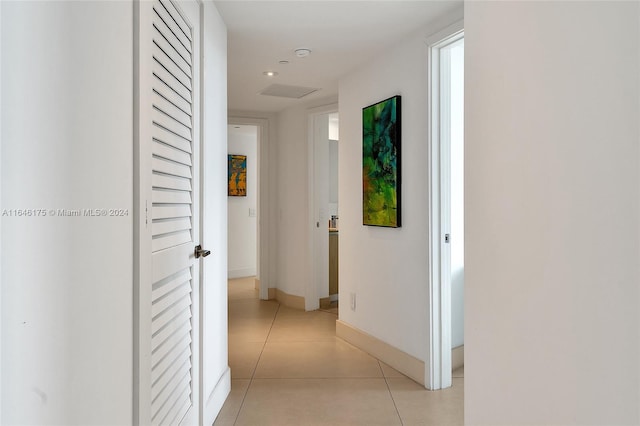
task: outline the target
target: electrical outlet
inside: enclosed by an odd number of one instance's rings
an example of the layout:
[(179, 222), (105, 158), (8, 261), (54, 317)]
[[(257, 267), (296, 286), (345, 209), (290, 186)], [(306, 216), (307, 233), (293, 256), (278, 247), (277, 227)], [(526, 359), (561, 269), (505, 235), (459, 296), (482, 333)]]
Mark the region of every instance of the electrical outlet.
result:
[(356, 309), (356, 293), (350, 293), (350, 306), (352, 311), (355, 311)]
[(249, 208), (249, 217), (256, 217), (256, 209), (254, 208)]

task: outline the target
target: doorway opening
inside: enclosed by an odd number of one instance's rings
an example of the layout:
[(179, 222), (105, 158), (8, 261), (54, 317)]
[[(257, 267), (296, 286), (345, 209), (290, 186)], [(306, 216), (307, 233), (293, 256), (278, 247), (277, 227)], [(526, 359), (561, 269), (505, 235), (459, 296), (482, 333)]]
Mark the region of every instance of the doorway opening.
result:
[(338, 263), (339, 229), (338, 181), (338, 161), (339, 121), (337, 104), (312, 110), (309, 115), (309, 195), (310, 227), (311, 277), (305, 300), (305, 310), (321, 309), (337, 311), (339, 296)]
[[(247, 171), (247, 196), (251, 201), (235, 201), (243, 197), (229, 197), (228, 238), (228, 247), (237, 251), (247, 251), (245, 255), (239, 254), (232, 259), (230, 250), (228, 264), (229, 278), (253, 276), (259, 299), (266, 300), (273, 298), (275, 288), (271, 288), (271, 263), (272, 259), (269, 253), (269, 243), (272, 239), (270, 226), (270, 199), (267, 195), (269, 186), (269, 170), (267, 162), (270, 143), (269, 132), (269, 120), (264, 118), (240, 117), (229, 117), (228, 126), (228, 154), (234, 154), (245, 155), (241, 151), (245, 149), (250, 150), (247, 156), (247, 167), (252, 166)], [(231, 221), (248, 226), (240, 236), (231, 227)], [(244, 265), (238, 260), (243, 259), (247, 262), (255, 256), (255, 263)], [(238, 221), (231, 217), (232, 212), (238, 215)], [(248, 244), (244, 245), (245, 238), (249, 240)], [(245, 140), (238, 145), (237, 141)]]
[(463, 367), (464, 363), (464, 165), (464, 33), (461, 22), (434, 37), (429, 50), (430, 68), (430, 163), (431, 167), (430, 200), (430, 299), (430, 365), (426, 373), (425, 383), (429, 389), (440, 389), (452, 386), (452, 370)]
[(258, 265), (258, 237), (257, 214), (259, 185), (258, 176), (258, 126), (252, 125), (230, 124), (228, 128), (228, 147), (229, 163), (228, 177), (229, 181), (228, 200), (228, 279), (252, 277), (257, 277)]

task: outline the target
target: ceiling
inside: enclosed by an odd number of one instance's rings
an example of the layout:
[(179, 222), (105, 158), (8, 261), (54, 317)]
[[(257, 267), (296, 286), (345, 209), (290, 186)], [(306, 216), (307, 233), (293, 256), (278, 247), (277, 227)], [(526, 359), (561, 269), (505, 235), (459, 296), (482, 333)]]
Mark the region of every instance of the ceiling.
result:
[[(216, 5), (228, 28), (228, 105), (230, 110), (276, 112), (294, 105), (337, 96), (339, 78), (355, 68), (373, 58), (377, 51), (390, 47), (414, 31), (463, 6), (461, 0), (432, 1), (428, 0), (360, 1), (236, 1), (215, 1)], [(258, 94), (272, 84), (315, 88), (319, 90), (300, 99), (293, 99), (262, 95)], [(293, 51), (299, 48), (306, 48), (312, 51), (308, 57), (299, 58)], [(279, 75), (272, 77), (262, 75), (266, 71), (275, 71)], [(286, 60), (289, 64), (279, 64)]]

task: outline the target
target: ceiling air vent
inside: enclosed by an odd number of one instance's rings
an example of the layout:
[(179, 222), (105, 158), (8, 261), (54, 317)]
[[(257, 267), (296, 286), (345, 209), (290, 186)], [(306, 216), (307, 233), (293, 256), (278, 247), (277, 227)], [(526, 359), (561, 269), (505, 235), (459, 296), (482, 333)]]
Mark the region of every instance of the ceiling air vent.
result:
[(285, 85), (273, 84), (258, 93), (262, 95), (288, 98), (299, 99), (310, 94), (315, 92), (320, 89), (314, 88)]

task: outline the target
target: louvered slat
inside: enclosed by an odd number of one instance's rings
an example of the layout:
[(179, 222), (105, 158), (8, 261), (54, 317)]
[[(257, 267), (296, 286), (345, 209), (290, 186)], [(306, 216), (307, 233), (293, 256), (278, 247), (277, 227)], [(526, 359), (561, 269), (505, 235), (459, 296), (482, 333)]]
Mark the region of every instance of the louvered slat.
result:
[(166, 398), (160, 398), (154, 403), (152, 403), (152, 412), (157, 413), (152, 417), (152, 421), (157, 424), (167, 424), (166, 419), (170, 413), (174, 410), (175, 405), (182, 402), (186, 396), (190, 393), (190, 371), (182, 377), (177, 378), (177, 379), (171, 388), (171, 392), (166, 395)]
[(152, 224), (152, 235), (158, 235), (165, 234), (178, 231), (188, 230), (192, 228), (191, 224), (191, 220), (188, 218), (174, 218), (176, 219), (160, 220), (154, 221)]
[(181, 407), (175, 411), (175, 414), (172, 419), (168, 414), (165, 424), (170, 425), (180, 424), (185, 415), (192, 404), (191, 395), (185, 395), (184, 401)]
[(152, 388), (155, 388), (154, 397), (159, 393), (166, 383), (171, 378), (171, 374), (167, 374), (167, 371), (174, 369), (178, 365), (186, 359), (190, 358), (192, 354), (191, 349), (190, 342), (185, 341), (176, 346), (171, 346), (171, 341), (169, 340), (166, 344), (159, 347), (157, 352), (162, 353), (166, 352), (164, 358), (160, 358), (152, 371)]
[(172, 44), (177, 53), (185, 59), (191, 64), (191, 44), (188, 40), (185, 42), (186, 38), (184, 34), (176, 23), (174, 19), (170, 17), (166, 9), (161, 5), (157, 4), (154, 7), (155, 16), (158, 18), (154, 22), (159, 31), (164, 35), (168, 42)]
[(190, 90), (192, 90), (192, 81), (175, 62), (168, 57), (164, 52), (159, 49), (155, 49), (153, 56), (154, 60), (156, 61), (172, 75), (177, 80), (185, 87)]
[(165, 344), (158, 347), (156, 351), (153, 353), (151, 358), (153, 367), (152, 368), (152, 378), (155, 374), (156, 378), (161, 371), (165, 369), (179, 357), (181, 353), (187, 350), (190, 357), (191, 353), (191, 335), (184, 335), (180, 340), (178, 335)]
[(173, 161), (184, 165), (191, 166), (192, 164), (191, 154), (185, 152), (177, 149), (169, 145), (156, 141), (155, 140), (152, 149), (152, 154), (157, 157), (160, 157), (164, 159)]
[(191, 206), (187, 205), (169, 206), (163, 205), (158, 206), (153, 206), (152, 213), (152, 219), (162, 219), (182, 217), (192, 217)]
[(154, 188), (161, 188), (191, 191), (191, 183), (190, 179), (169, 175), (165, 175), (157, 172), (152, 175), (152, 184)]
[(189, 62), (178, 53), (173, 46), (161, 32), (159, 28), (155, 27), (152, 35), (153, 39), (154, 46), (160, 49), (176, 63), (187, 75), (192, 76), (192, 68)]
[(162, 127), (156, 123), (154, 124), (152, 134), (153, 140), (161, 142), (169, 145), (188, 153), (192, 153), (191, 141), (187, 139), (183, 138), (172, 132), (168, 129)]
[(176, 22), (180, 28), (183, 34), (186, 38), (188, 50), (192, 51), (192, 30), (190, 25), (183, 16), (178, 10), (172, 0), (160, 0), (160, 2), (169, 12)]
[(156, 382), (152, 385), (152, 402), (166, 399), (166, 395), (170, 393), (173, 390), (171, 385), (175, 385), (175, 381), (186, 374), (187, 374), (190, 368), (189, 359), (182, 354), (181, 359), (177, 362), (172, 362), (165, 371), (164, 370)]
[(174, 76), (158, 62), (154, 60), (152, 67), (154, 75), (175, 92), (188, 102), (192, 102), (192, 94), (190, 90), (186, 87)]
[[(171, 344), (167, 344), (159, 347), (157, 353), (163, 353), (165, 357), (159, 357), (151, 373), (152, 386), (155, 386), (160, 383), (161, 379), (164, 377), (162, 373), (177, 363), (179, 364), (179, 360), (183, 360), (191, 357), (191, 342), (187, 340), (181, 342), (177, 345), (171, 346)], [(159, 385), (158, 389), (161, 389), (165, 384)]]
[(161, 298), (173, 288), (179, 285), (190, 281), (192, 277), (190, 268), (186, 268), (169, 275), (159, 279), (152, 285), (152, 302), (159, 300)]
[(191, 304), (191, 299), (190, 288), (188, 292), (180, 292), (185, 295), (174, 301), (161, 303), (159, 306), (152, 306), (153, 323), (152, 332), (154, 332), (164, 326), (174, 318), (180, 312)]
[(177, 91), (158, 76), (154, 75), (153, 81), (155, 82), (153, 90), (156, 93), (162, 96), (174, 104), (187, 114), (192, 116), (193, 110), (192, 99), (189, 97), (186, 98), (179, 93)]
[[(190, 327), (191, 314), (189, 309), (185, 309), (178, 314), (167, 326), (157, 332), (152, 338), (152, 353), (156, 352), (166, 345), (170, 345), (174, 338), (184, 330)], [(151, 378), (155, 381), (154, 377)]]
[(188, 191), (180, 191), (161, 189), (153, 189), (152, 199), (153, 203), (170, 204), (191, 204), (192, 200), (191, 197), (191, 193)]
[(168, 234), (153, 238), (152, 243), (152, 249), (155, 253), (155, 251), (163, 250), (169, 248), (192, 241), (191, 231), (179, 231), (179, 232)]
[(190, 125), (185, 125), (179, 121), (175, 118), (169, 115), (164, 111), (160, 110), (160, 109), (154, 105), (152, 115), (153, 122), (176, 134), (189, 141), (193, 140), (192, 139), (192, 133)]
[(174, 21), (178, 26), (180, 30), (179, 37), (181, 40), (190, 51), (192, 51), (192, 41), (191, 30), (189, 25), (184, 19), (181, 13), (176, 9), (174, 4), (169, 0), (159, 0), (159, 2), (167, 11)]
[(192, 178), (191, 172), (191, 168), (187, 166), (171, 161), (157, 157), (152, 158), (152, 166), (154, 171), (160, 172), (166, 174), (178, 176), (188, 178)]
[(167, 26), (155, 9), (154, 12), (156, 19), (153, 25), (155, 34), (163, 38), (172, 48), (165, 51), (173, 57), (173, 52), (177, 56), (181, 57), (189, 66), (193, 65), (191, 54), (188, 49), (184, 47), (184, 46), (175, 35), (173, 31)]
[(183, 299), (186, 297), (190, 297), (191, 289), (190, 283), (186, 282), (177, 287), (163, 297), (152, 302), (152, 315), (154, 318), (160, 314), (164, 314), (168, 315), (172, 312), (176, 313), (180, 311), (172, 307), (176, 306), (180, 306), (184, 303)]
[(191, 116), (186, 113), (179, 108), (171, 102), (166, 99), (158, 93), (154, 93), (153, 104), (156, 108), (160, 110), (164, 113), (180, 123), (186, 127), (192, 128)]
[(181, 56), (176, 54), (172, 47), (160, 33), (155, 29), (153, 37), (153, 57), (159, 59), (157, 60), (165, 65), (171, 63), (173, 68), (187, 79), (187, 80), (191, 84), (187, 85), (192, 87), (192, 81), (190, 77), (191, 73), (191, 67)]
[[(180, 424), (180, 421), (190, 406), (191, 402), (191, 389), (190, 391), (191, 382), (183, 381), (177, 389), (175, 393), (175, 399), (172, 400), (172, 404), (164, 406), (163, 409), (158, 417), (159, 421), (159, 424), (163, 425), (174, 426)], [(183, 408), (187, 404), (187, 410)]]

